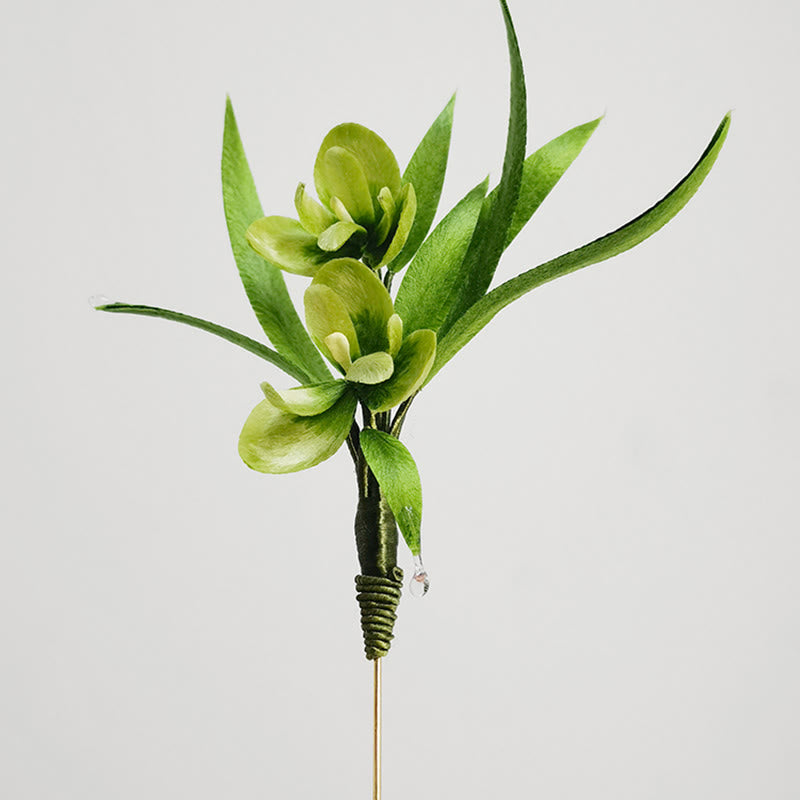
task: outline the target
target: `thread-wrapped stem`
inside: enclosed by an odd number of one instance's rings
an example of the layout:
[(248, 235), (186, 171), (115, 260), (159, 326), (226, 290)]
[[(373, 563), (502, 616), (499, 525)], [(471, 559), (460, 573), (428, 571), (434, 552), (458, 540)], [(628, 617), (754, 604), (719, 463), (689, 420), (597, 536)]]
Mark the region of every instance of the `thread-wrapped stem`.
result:
[(391, 577), (360, 575), (355, 576), (356, 598), (359, 604), (361, 613), (361, 624), (364, 640), (365, 655), (368, 660), (375, 660), (388, 654), (393, 636), (393, 629), (396, 618), (396, 610), (401, 597), (403, 571), (398, 567), (394, 567)]

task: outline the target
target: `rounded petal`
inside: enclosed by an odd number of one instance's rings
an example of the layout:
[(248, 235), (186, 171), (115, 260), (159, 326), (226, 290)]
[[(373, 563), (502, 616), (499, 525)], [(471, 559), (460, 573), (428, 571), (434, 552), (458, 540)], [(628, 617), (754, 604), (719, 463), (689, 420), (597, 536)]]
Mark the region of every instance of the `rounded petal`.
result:
[(261, 383), (261, 388), (266, 398), (276, 407), (286, 412), (300, 416), (315, 416), (327, 411), (341, 396), (347, 388), (346, 382), (342, 380), (333, 380), (320, 383), (291, 388), (287, 390), (277, 390), (266, 382)]
[(324, 207), (306, 192), (304, 183), (299, 183), (295, 196), (295, 206), (301, 224), (306, 231), (317, 236), (336, 221), (335, 215)]
[(358, 399), (352, 391), (347, 391), (325, 412), (312, 416), (301, 416), (287, 412), (277, 407), (268, 399), (263, 400), (253, 409), (245, 423), (239, 438), (239, 453), (244, 462), (255, 471), (273, 474), (280, 474), (298, 471), (314, 466), (333, 455), (345, 440), (351, 427)]
[(332, 196), (340, 199), (354, 221), (369, 226), (374, 222), (375, 211), (369, 185), (360, 162), (356, 155), (349, 149), (333, 145), (318, 157), (315, 167), (315, 181), (320, 198), (327, 204)]
[(278, 216), (269, 216), (255, 221), (248, 227), (246, 235), (248, 243), (261, 256), (278, 267), (294, 274), (313, 276), (319, 267), (327, 260), (327, 255), (317, 247), (317, 237), (307, 232), (299, 222), (290, 218)]
[(305, 315), (307, 327), (318, 348), (338, 368), (339, 364), (325, 344), (325, 339), (336, 332), (344, 334), (349, 342), (351, 358), (357, 358), (361, 353), (358, 337), (347, 307), (338, 294), (327, 285), (312, 283), (306, 290), (304, 297)]
[(359, 234), (366, 235), (366, 231), (362, 226), (352, 222), (337, 221), (321, 233), (318, 238), (317, 243), (319, 248), (327, 252), (334, 252), (340, 249), (355, 235)]
[(422, 386), (434, 362), (436, 351), (436, 334), (430, 330), (423, 329), (414, 332), (405, 339), (394, 361), (394, 372), (391, 378), (385, 382), (372, 387), (362, 393), (367, 406), (374, 412), (386, 411), (398, 405), (419, 390)]
[(400, 204), (399, 217), (396, 228), (388, 247), (376, 268), (388, 265), (399, 255), (408, 238), (416, 213), (416, 195), (412, 184), (405, 184), (399, 200)]
[(351, 152), (358, 160), (365, 176), (371, 198), (377, 198), (380, 189), (386, 185), (395, 196), (400, 191), (401, 185), (400, 171), (395, 156), (381, 137), (364, 126), (354, 123), (344, 123), (333, 128), (325, 137), (320, 148), (314, 168), (314, 179), (318, 194), (322, 202), (327, 204), (330, 195), (323, 184), (322, 160), (326, 152), (333, 147), (343, 148)]
[(347, 370), (345, 375), (346, 381), (371, 385), (380, 383), (390, 378), (394, 370), (394, 363), (390, 354), (385, 352), (375, 352), (358, 358)]
[[(364, 355), (378, 351), (388, 351), (387, 323), (394, 311), (391, 297), (381, 281), (373, 271), (363, 264), (351, 258), (332, 259), (317, 272), (311, 286), (326, 286), (338, 296), (346, 310), (356, 331), (360, 354)], [(307, 319), (310, 329), (312, 324), (307, 312)]]

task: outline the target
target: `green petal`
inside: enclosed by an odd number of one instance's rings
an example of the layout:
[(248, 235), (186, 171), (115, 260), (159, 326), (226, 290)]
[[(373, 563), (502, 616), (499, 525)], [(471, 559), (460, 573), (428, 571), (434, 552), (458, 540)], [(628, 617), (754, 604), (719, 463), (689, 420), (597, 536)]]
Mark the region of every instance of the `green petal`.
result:
[(388, 265), (397, 257), (403, 248), (410, 232), (415, 217), (417, 205), (414, 187), (410, 184), (405, 184), (399, 198), (401, 208), (396, 230), (388, 247), (378, 267)]
[[(387, 323), (394, 311), (390, 295), (376, 274), (362, 263), (350, 258), (333, 259), (318, 271), (311, 286), (326, 286), (338, 295), (350, 318), (357, 334), (360, 353), (365, 355), (377, 351), (388, 351)], [(307, 312), (306, 317), (308, 325), (314, 335), (312, 324)]]
[(387, 327), (387, 333), (389, 344), (389, 353), (394, 357), (399, 350), (402, 343), (404, 326), (401, 317), (396, 313), (388, 320)]
[(345, 245), (351, 237), (358, 233), (366, 234), (366, 230), (361, 226), (353, 222), (346, 222), (340, 221), (334, 223), (319, 235), (317, 242), (319, 248), (327, 252), (335, 252)]
[(320, 197), (325, 203), (334, 196), (339, 198), (346, 208), (353, 220), (364, 225), (371, 225), (374, 220), (375, 211), (369, 185), (360, 161), (354, 153), (344, 147), (334, 146), (326, 150), (318, 159), (315, 168), (315, 180)]
[(239, 453), (244, 462), (253, 469), (263, 473), (278, 474), (298, 471), (314, 466), (333, 455), (345, 440), (350, 430), (357, 403), (354, 392), (345, 392), (338, 401), (323, 413), (313, 416), (301, 416), (283, 411), (266, 399), (261, 402), (253, 409), (245, 423), (239, 438)]
[(339, 362), (334, 358), (324, 342), (327, 337), (334, 333), (339, 332), (346, 336), (350, 344), (350, 357), (357, 358), (360, 354), (359, 340), (348, 310), (344, 303), (337, 293), (327, 285), (312, 283), (306, 290), (304, 297), (306, 324), (317, 346), (330, 361), (339, 368)]
[(375, 246), (379, 246), (384, 243), (392, 227), (397, 215), (397, 210), (394, 199), (387, 187), (383, 187), (378, 196), (378, 204), (382, 210), (382, 214), (378, 223), (374, 231), (374, 240)]
[(359, 358), (347, 369), (345, 377), (347, 381), (370, 385), (378, 384), (390, 378), (394, 370), (394, 362), (391, 355), (386, 352), (374, 352)]
[(385, 498), (394, 516), (400, 530), (413, 555), (420, 555), (421, 544), (422, 489), (418, 470), (413, 458), (408, 450), (400, 441), (386, 433), (371, 429), (364, 429), (360, 435), (360, 445), (369, 466), (377, 480), (382, 494)]
[(265, 381), (260, 385), (265, 396), (275, 407), (285, 412), (300, 416), (315, 416), (327, 411), (341, 396), (347, 387), (346, 381), (340, 380), (333, 380), (320, 383), (297, 387), (286, 390), (277, 390)]
[(290, 218), (278, 216), (270, 216), (254, 221), (247, 230), (247, 239), (252, 248), (264, 258), (288, 272), (312, 277), (321, 264), (325, 263), (327, 257), (317, 246), (317, 237), (307, 232), (299, 222)]
[(320, 148), (314, 168), (314, 178), (318, 195), (323, 203), (328, 204), (330, 197), (338, 192), (329, 192), (323, 177), (325, 170), (322, 163), (325, 154), (331, 147), (340, 147), (350, 151), (358, 160), (368, 183), (370, 197), (377, 198), (380, 189), (386, 185), (395, 197), (401, 188), (400, 172), (395, 156), (380, 136), (363, 126), (355, 123), (344, 123), (332, 129), (325, 137)]
[(386, 411), (398, 405), (419, 390), (423, 385), (434, 362), (436, 351), (436, 334), (429, 330), (418, 330), (406, 338), (394, 360), (394, 373), (390, 379), (363, 392), (366, 404), (374, 412)]
[(325, 208), (305, 191), (305, 184), (299, 183), (295, 196), (295, 206), (300, 222), (305, 230), (317, 236), (336, 221), (335, 215)]

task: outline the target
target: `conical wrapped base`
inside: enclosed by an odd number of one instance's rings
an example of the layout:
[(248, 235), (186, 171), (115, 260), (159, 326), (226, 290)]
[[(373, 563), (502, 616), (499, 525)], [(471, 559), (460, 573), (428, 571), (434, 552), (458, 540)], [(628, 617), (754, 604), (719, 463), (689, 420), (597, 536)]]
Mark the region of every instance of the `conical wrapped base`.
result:
[(392, 571), (392, 577), (357, 575), (355, 581), (357, 593), (356, 597), (361, 611), (361, 623), (364, 640), (366, 659), (373, 660), (383, 657), (388, 653), (393, 637), (393, 629), (396, 618), (396, 610), (401, 597), (403, 570), (396, 566)]

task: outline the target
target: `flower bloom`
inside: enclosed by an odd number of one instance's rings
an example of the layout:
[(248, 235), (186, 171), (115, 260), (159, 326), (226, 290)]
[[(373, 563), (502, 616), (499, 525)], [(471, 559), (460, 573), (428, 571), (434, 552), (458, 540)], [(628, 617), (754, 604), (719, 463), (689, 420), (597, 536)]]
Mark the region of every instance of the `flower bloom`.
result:
[(324, 138), (314, 165), (314, 180), (319, 202), (308, 193), (304, 184), (299, 183), (295, 196), (295, 205), (299, 220), (281, 216), (267, 216), (252, 223), (247, 232), (247, 239), (252, 248), (268, 261), (291, 273), (312, 276), (327, 262), (344, 257), (360, 259), (374, 270), (389, 265), (402, 249), (406, 241), (416, 213), (416, 197), (411, 183), (403, 184), (396, 157), (380, 136), (357, 123), (344, 123), (333, 128)]
[(268, 473), (282, 473), (302, 470), (317, 464), (333, 455), (347, 438), (359, 400), (373, 413), (388, 411), (409, 398), (422, 387), (435, 358), (437, 337), (432, 330), (421, 329), (404, 337), (402, 319), (395, 313), (390, 295), (373, 270), (352, 258), (333, 259), (319, 268), (304, 296), (306, 324), (316, 345), (342, 376), (338, 379), (279, 391), (267, 383), (261, 384), (265, 397), (251, 412), (240, 435), (239, 452), (246, 464), (256, 470)]

